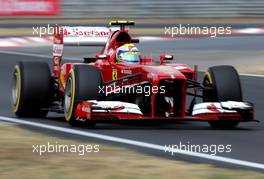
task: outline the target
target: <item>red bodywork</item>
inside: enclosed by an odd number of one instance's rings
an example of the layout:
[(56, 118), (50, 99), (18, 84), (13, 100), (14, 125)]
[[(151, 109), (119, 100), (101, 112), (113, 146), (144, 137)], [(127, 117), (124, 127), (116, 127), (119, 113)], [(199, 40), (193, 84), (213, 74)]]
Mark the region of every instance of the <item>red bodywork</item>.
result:
[[(77, 107), (76, 114), (76, 118), (88, 120), (91, 119), (99, 119), (107, 121), (111, 119), (134, 120), (140, 120), (138, 119), (146, 120), (153, 119), (162, 120), (167, 122), (174, 121), (186, 121), (190, 120), (195, 121), (206, 121), (223, 119), (227, 118), (230, 120), (240, 120), (242, 119), (241, 115), (237, 113), (222, 114), (212, 113), (214, 114), (198, 115), (192, 116), (187, 114), (186, 104), (187, 88), (187, 80), (197, 81), (197, 66), (193, 69), (185, 64), (181, 64), (165, 63), (172, 59), (166, 57), (165, 53), (160, 55), (160, 63), (156, 64), (152, 58), (141, 58), (139, 64), (116, 63), (116, 52), (117, 48), (124, 44), (129, 43), (137, 42), (138, 40), (131, 37), (127, 30), (123, 29), (110, 32), (110, 34), (107, 41), (101, 50), (99, 54), (96, 55), (97, 60), (95, 62), (87, 63), (65, 63), (61, 65), (64, 34), (63, 28), (56, 30), (54, 35), (53, 66), (53, 77), (58, 79), (59, 89), (59, 93), (63, 96), (66, 82), (70, 71), (74, 65), (93, 65), (100, 69), (103, 78), (103, 82), (106, 83), (135, 74), (140, 74), (140, 77), (133, 81), (123, 82), (120, 86), (137, 84), (143, 82), (147, 82), (153, 86), (159, 86), (167, 81), (171, 80), (176, 81), (177, 86), (176, 95), (172, 94), (177, 98), (176, 107), (167, 111), (174, 113), (174, 116), (163, 116), (157, 113), (157, 94), (151, 94), (151, 111), (149, 115), (130, 114), (118, 113), (92, 113), (92, 103), (87, 101), (80, 102)], [(196, 94), (198, 89), (194, 88), (192, 93)]]

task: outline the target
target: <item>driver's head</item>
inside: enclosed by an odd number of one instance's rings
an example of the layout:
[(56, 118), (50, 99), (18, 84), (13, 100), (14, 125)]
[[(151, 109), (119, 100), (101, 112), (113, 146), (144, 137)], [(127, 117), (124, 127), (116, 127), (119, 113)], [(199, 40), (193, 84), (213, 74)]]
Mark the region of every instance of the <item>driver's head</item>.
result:
[(126, 44), (125, 44), (121, 46), (117, 49), (116, 56), (116, 61), (118, 62), (122, 62), (135, 63), (139, 62), (140, 58), (140, 53), (136, 46), (134, 44), (130, 43)]

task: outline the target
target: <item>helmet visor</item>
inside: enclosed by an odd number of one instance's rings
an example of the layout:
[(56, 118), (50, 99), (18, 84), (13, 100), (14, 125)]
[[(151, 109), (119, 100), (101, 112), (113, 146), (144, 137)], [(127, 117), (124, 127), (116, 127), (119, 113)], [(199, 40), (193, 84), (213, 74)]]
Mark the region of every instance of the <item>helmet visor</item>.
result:
[(122, 61), (134, 63), (137, 62), (139, 62), (140, 58), (140, 56), (139, 58), (140, 53), (136, 51), (132, 52), (134, 51), (130, 52), (132, 51), (128, 52), (125, 52), (120, 54), (120, 57)]

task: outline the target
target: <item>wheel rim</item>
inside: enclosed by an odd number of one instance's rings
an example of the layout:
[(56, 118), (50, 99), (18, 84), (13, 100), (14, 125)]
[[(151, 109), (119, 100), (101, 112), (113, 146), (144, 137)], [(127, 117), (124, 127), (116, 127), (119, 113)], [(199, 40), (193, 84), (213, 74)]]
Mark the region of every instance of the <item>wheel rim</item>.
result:
[[(204, 90), (203, 97), (203, 101), (206, 102), (211, 102), (216, 100), (212, 98), (214, 97), (213, 96), (212, 91), (210, 91), (206, 90), (205, 92)], [(212, 89), (212, 82), (210, 74), (207, 72), (204, 78), (204, 79), (203, 83), (204, 87), (211, 87)]]
[(70, 111), (72, 98), (72, 80), (70, 77), (66, 86), (65, 97), (64, 101), (65, 109), (67, 113)]
[(19, 87), (20, 89), (19, 73), (16, 69), (13, 75), (12, 86), (12, 100), (15, 112), (17, 109), (19, 98), (19, 93), (20, 93), (19, 89), (20, 91)]

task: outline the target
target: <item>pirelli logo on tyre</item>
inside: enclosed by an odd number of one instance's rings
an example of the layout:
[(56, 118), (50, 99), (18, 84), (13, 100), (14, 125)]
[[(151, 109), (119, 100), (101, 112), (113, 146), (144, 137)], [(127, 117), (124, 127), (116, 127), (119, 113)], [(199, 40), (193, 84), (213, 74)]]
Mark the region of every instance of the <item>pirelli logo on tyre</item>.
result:
[(112, 72), (112, 79), (115, 80), (117, 79), (117, 69), (113, 69)]

